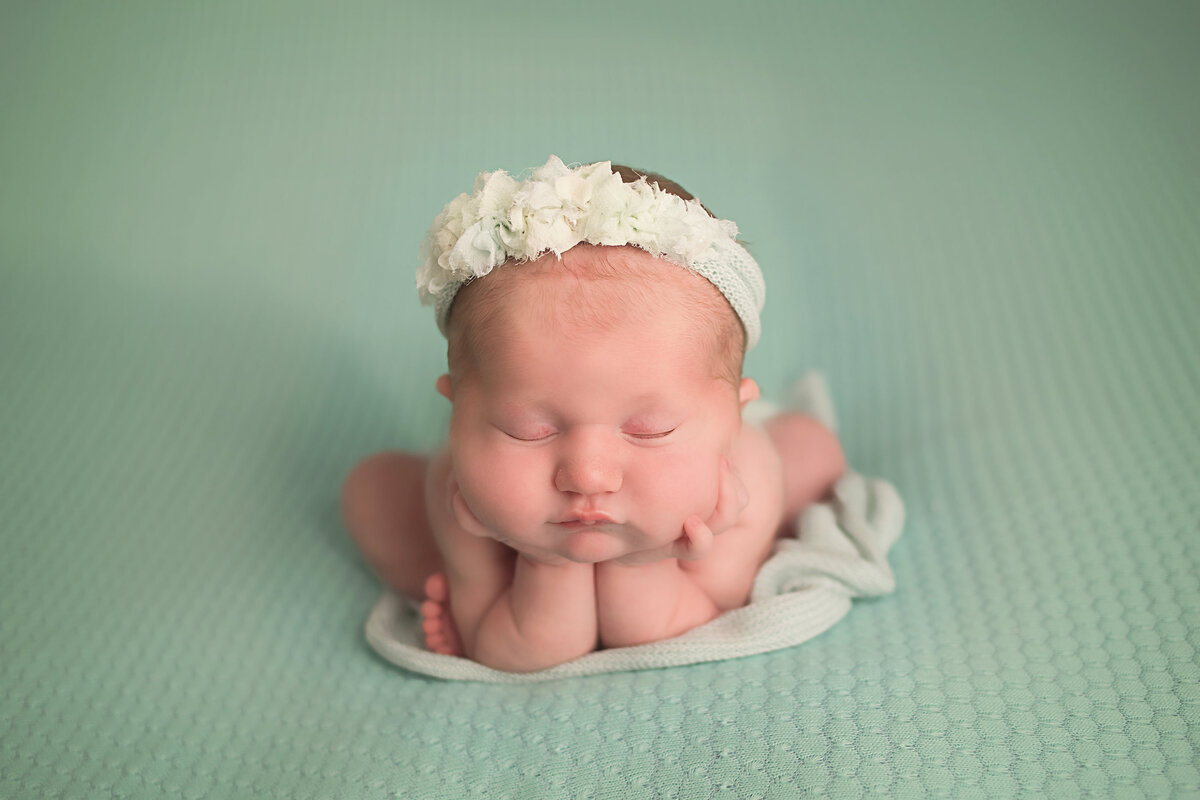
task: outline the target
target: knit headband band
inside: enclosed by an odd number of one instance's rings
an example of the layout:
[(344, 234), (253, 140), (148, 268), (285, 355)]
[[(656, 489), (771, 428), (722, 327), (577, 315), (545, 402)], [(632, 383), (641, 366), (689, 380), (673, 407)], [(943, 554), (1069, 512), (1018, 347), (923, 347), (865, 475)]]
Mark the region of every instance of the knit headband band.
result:
[(709, 280), (727, 299), (745, 328), (747, 351), (757, 342), (761, 329), (759, 317), (765, 298), (765, 286), (759, 265), (736, 240), (737, 224), (710, 216), (697, 200), (685, 200), (642, 178), (626, 184), (607, 161), (570, 168), (553, 155), (544, 166), (534, 169), (530, 177), (520, 181), (503, 171), (480, 173), (472, 194), (460, 194), (435, 218), (420, 251), (424, 263), (417, 271), (417, 285), (422, 303), (434, 305), (438, 327), (445, 335), (450, 306), (459, 288), (509, 261), (529, 261), (551, 251), (558, 257), (577, 244), (631, 245), (697, 273)]

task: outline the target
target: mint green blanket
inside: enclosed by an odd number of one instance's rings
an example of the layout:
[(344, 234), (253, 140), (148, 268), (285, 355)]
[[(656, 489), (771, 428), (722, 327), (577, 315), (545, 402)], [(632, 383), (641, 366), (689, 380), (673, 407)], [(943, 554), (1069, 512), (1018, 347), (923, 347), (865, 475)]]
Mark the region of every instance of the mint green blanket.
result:
[[(69, 1), (0, 7), (0, 798), (439, 798), (1200, 797), (1200, 183), (1197, 18), (1190, 3), (657, 3), (559, 4), (226, 2), (97, 4)], [(362, 628), (381, 591), (341, 529), (336, 496), (346, 471), (373, 449), (430, 449), (442, 438), (448, 409), (433, 390), (445, 345), (412, 289), (417, 243), (439, 207), (483, 168), (523, 169), (554, 152), (571, 161), (610, 158), (670, 174), (740, 229), (768, 279), (763, 337), (746, 368), (772, 398), (809, 366), (827, 374), (850, 464), (863, 475), (885, 477), (905, 500), (904, 535), (887, 554), (895, 592), (859, 601), (832, 628), (795, 646), (734, 659), (510, 685), (436, 679), (397, 667), (368, 646)]]

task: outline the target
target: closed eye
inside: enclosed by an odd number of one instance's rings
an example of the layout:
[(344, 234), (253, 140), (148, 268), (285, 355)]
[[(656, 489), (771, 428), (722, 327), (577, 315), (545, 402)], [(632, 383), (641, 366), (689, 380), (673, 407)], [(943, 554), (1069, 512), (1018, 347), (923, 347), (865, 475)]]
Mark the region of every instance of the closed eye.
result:
[(549, 439), (555, 435), (555, 431), (540, 432), (533, 435), (517, 435), (504, 430), (505, 435), (514, 440), (524, 442), (534, 442), (543, 441)]
[(674, 432), (677, 429), (673, 428), (665, 431), (650, 433), (643, 433), (629, 434), (632, 438), (640, 440), (651, 440), (664, 438)]

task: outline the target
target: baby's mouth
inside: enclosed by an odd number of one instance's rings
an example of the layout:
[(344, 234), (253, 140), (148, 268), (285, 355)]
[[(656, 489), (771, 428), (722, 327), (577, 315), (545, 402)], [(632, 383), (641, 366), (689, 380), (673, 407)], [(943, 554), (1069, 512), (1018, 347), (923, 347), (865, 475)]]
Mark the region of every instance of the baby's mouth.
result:
[(601, 524), (613, 524), (616, 522), (610, 516), (602, 512), (588, 511), (580, 511), (572, 514), (566, 518), (555, 523), (559, 525), (573, 527), (589, 527)]

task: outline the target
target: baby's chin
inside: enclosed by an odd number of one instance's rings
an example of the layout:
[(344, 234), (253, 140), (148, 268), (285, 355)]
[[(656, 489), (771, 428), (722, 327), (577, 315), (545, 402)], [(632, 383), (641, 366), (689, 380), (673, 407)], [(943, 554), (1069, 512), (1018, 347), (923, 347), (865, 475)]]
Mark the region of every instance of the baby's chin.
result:
[(628, 550), (628, 546), (621, 536), (598, 526), (593, 528), (572, 531), (564, 535), (560, 545), (560, 551), (565, 558), (576, 563), (598, 563), (615, 559), (625, 554)]
[(561, 526), (555, 523), (547, 538), (538, 537), (539, 541), (535, 546), (530, 539), (497, 537), (497, 541), (526, 554), (531, 560), (549, 563), (565, 561), (583, 564), (614, 562), (631, 565), (657, 561), (670, 557), (670, 549), (674, 538), (670, 536), (652, 536), (630, 525), (598, 523), (584, 526)]
[(622, 529), (610, 530), (601, 524), (593, 528), (575, 530), (565, 535), (560, 541), (558, 549), (565, 558), (576, 563), (597, 563), (613, 561), (629, 565), (647, 563), (668, 558), (672, 539), (663, 542), (650, 540), (645, 534), (636, 534), (632, 536), (630, 531)]

